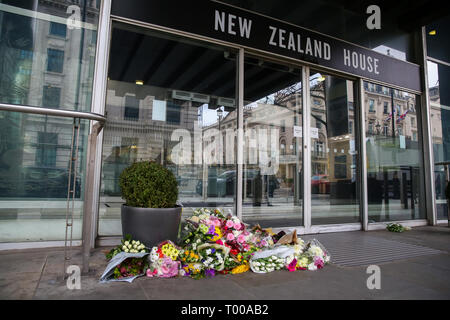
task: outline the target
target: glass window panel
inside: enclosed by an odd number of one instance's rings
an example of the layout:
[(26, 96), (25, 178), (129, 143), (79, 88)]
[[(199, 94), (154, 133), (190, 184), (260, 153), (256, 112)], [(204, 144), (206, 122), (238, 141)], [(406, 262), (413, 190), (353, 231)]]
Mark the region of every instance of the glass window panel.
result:
[[(275, 227), (298, 226), (303, 225), (302, 200), (302, 144), (302, 98), (301, 69), (277, 64), (247, 56), (244, 65), (244, 135), (245, 139), (244, 148), (243, 185), (243, 218), (245, 222), (252, 224), (258, 223), (263, 227)], [(293, 148), (289, 148), (290, 141), (294, 141)]]
[(51, 108), (57, 108), (60, 106), (61, 96), (61, 88), (49, 86), (44, 86), (43, 91), (43, 106)]
[[(65, 239), (65, 230), (68, 184), (69, 177), (68, 173), (72, 138), (73, 119), (30, 114), (0, 111), (0, 242), (49, 241)], [(88, 121), (81, 121), (76, 180), (75, 188), (73, 239), (81, 239), (83, 198), (85, 181), (85, 172), (86, 148), (89, 125)]]
[(434, 165), (434, 176), (436, 197), (437, 219), (447, 219), (448, 215), (448, 205), (445, 194), (445, 189), (448, 182), (448, 172), (445, 171), (445, 166), (450, 165), (450, 89), (450, 67), (428, 61), (429, 96), (431, 129), (435, 167)]
[(52, 22), (50, 22), (50, 35), (53, 35), (65, 38), (67, 33), (67, 26), (64, 24)]
[(156, 161), (169, 169), (175, 174), (179, 188), (179, 200), (184, 207), (183, 216), (192, 214), (192, 209), (199, 207), (223, 208), (228, 212), (234, 213), (236, 176), (235, 151), (236, 112), (235, 104), (236, 54), (228, 49), (122, 24), (113, 24), (106, 109), (107, 122), (104, 132), (103, 155), (99, 226), (99, 235), (121, 235), (120, 207), (124, 202), (120, 195), (119, 180), (120, 173), (135, 161)]
[[(358, 141), (356, 130), (352, 130), (353, 125), (357, 122), (354, 107), (354, 83), (344, 79), (311, 71), (310, 82), (311, 102), (311, 143), (314, 147), (311, 154), (311, 221), (312, 225), (334, 224), (360, 222), (359, 199), (359, 183), (357, 167), (357, 156), (356, 141)], [(320, 104), (314, 105), (313, 100), (320, 101)]]
[[(368, 127), (366, 134), (368, 206), (369, 210), (369, 222), (377, 222), (419, 219), (426, 219), (423, 207), (423, 163), (421, 138), (414, 137), (411, 124), (411, 118), (418, 120), (416, 111), (418, 107), (415, 95), (389, 88), (388, 94), (384, 91), (376, 93), (366, 90), (364, 94), (364, 99), (366, 103), (365, 114), (365, 120)], [(369, 100), (374, 100), (374, 112), (370, 112)], [(385, 100), (388, 101), (388, 115), (384, 114)]]
[[(96, 34), (98, 22), (99, 6), (99, 1), (82, 0), (74, 2), (70, 0), (50, 1), (32, 1), (0, 0), (0, 103), (36, 106), (82, 111), (90, 111), (94, 70), (93, 65), (96, 49)], [(61, 98), (58, 105), (47, 104), (42, 88), (46, 86), (59, 86), (64, 94)], [(79, 15), (74, 16), (78, 11)]]

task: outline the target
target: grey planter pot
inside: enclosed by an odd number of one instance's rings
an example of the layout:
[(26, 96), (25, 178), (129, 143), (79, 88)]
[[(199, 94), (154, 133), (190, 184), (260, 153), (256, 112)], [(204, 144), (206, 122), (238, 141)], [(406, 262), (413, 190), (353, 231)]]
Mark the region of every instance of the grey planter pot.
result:
[(150, 248), (157, 245), (161, 242), (167, 240), (176, 241), (177, 239), (181, 217), (182, 207), (168, 208), (139, 208), (122, 205), (121, 212), (122, 230), (123, 236), (130, 234), (134, 240), (138, 240), (144, 243), (148, 247)]

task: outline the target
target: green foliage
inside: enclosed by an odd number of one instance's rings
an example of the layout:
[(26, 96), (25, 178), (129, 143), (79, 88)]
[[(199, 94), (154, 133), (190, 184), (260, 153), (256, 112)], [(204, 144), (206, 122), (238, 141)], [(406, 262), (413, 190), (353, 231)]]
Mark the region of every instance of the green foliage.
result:
[(391, 232), (398, 232), (400, 233), (406, 230), (408, 230), (400, 224), (392, 223), (387, 225), (387, 230)]
[(174, 175), (171, 171), (157, 163), (145, 161), (146, 162), (136, 162), (122, 172), (120, 176), (120, 180), (119, 184), (121, 189), (122, 198), (126, 201), (127, 206), (146, 208), (171, 208), (175, 207), (178, 196), (178, 187), (176, 179)]

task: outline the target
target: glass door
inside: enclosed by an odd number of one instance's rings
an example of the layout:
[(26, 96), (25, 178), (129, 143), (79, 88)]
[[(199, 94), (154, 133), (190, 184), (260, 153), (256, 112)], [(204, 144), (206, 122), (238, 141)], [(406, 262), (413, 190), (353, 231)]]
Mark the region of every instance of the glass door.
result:
[(351, 223), (360, 223), (359, 192), (359, 183), (360, 185), (358, 162), (358, 119), (355, 104), (354, 82), (339, 77), (327, 75), (316, 71), (310, 71), (310, 127), (311, 173), (310, 177), (311, 201), (311, 225), (321, 225)]
[[(416, 95), (371, 83), (365, 82), (364, 87), (366, 133), (367, 171), (368, 214), (369, 222), (382, 222), (419, 219), (425, 219), (426, 217), (422, 199), (424, 191), (423, 166), (420, 120), (420, 107)], [(433, 122), (434, 128), (439, 128), (439, 122)]]
[(155, 161), (171, 170), (177, 179), (179, 188), (179, 202), (184, 206), (183, 215), (190, 215), (195, 208), (210, 207), (234, 211), (236, 174), (235, 153), (236, 110), (235, 106), (236, 54), (230, 49), (125, 24), (113, 24), (106, 103), (107, 122), (104, 131), (102, 177), (99, 214), (99, 235), (104, 236), (121, 234), (120, 207), (124, 202), (120, 194), (119, 181), (120, 173), (135, 161)]
[(288, 66), (249, 56), (246, 56), (244, 64), (244, 108), (243, 112), (244, 134), (243, 198), (243, 204), (242, 213), (244, 221), (251, 224), (259, 224), (263, 227), (276, 227), (299, 226), (303, 225), (302, 201), (303, 197), (302, 183), (303, 161), (302, 147), (303, 143), (302, 134), (303, 125), (302, 90), (302, 69), (298, 67)]

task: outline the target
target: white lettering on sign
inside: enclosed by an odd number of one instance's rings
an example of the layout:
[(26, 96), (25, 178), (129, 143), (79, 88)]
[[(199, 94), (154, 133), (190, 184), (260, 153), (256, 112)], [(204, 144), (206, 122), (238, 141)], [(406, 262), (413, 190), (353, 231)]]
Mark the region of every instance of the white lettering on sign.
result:
[(327, 60), (331, 60), (331, 46), (326, 42), (306, 37), (304, 41), (304, 48), (302, 45), (302, 38), (300, 34), (296, 34), (292, 32), (279, 28), (269, 25), (270, 32), (269, 45), (270, 45), (300, 53)]
[(344, 65), (365, 71), (372, 73), (379, 74), (378, 65), (379, 59), (368, 56), (364, 54), (348, 50), (349, 49), (344, 49)]
[(219, 12), (218, 10), (215, 10), (215, 23), (214, 23), (216, 31), (220, 31), (224, 33), (227, 33), (234, 36), (239, 35), (240, 37), (249, 39), (250, 37), (252, 25), (252, 20), (223, 12)]

